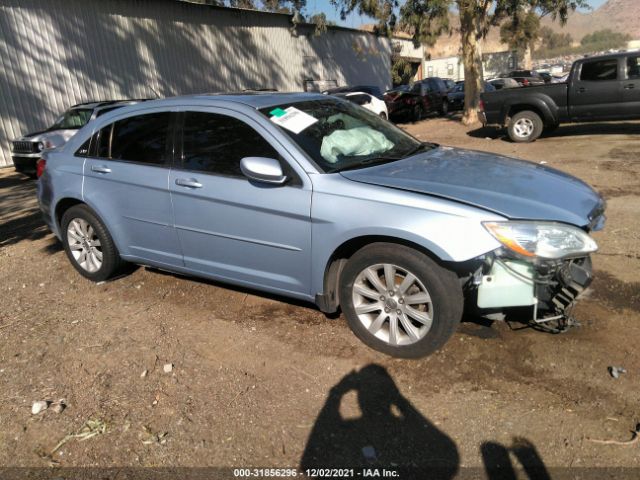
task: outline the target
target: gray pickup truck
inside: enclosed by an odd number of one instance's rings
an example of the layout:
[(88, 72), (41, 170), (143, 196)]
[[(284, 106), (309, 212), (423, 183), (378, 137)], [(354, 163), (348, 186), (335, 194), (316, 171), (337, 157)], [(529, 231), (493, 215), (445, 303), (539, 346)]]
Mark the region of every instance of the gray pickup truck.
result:
[(481, 97), (481, 120), (485, 126), (506, 127), (511, 140), (515, 142), (530, 142), (535, 140), (545, 131), (552, 131), (562, 123), (577, 122), (592, 122), (640, 119), (640, 52), (628, 52), (609, 55), (590, 57), (578, 60), (573, 65), (566, 83), (551, 84), (483, 93)]

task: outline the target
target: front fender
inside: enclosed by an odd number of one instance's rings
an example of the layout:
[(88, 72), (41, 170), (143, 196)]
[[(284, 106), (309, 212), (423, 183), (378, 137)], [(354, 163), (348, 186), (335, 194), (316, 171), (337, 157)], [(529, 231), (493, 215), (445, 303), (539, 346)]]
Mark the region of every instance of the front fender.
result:
[[(430, 196), (346, 180), (339, 175), (314, 176), (314, 195), (312, 207), (312, 239), (311, 294), (323, 292), (326, 267), (338, 249), (347, 242), (364, 237), (384, 237), (418, 245), (444, 262), (462, 262), (496, 249), (501, 245), (482, 226), (483, 221), (499, 221), (505, 218), (481, 209)], [(340, 195), (328, 192), (346, 192)]]

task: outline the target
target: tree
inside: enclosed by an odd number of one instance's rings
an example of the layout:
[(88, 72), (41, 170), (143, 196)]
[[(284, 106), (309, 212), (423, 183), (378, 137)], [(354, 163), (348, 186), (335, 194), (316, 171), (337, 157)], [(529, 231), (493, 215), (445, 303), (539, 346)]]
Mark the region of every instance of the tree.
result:
[(581, 41), (581, 46), (592, 48), (594, 51), (599, 50), (605, 50), (618, 48), (624, 46), (632, 38), (627, 34), (615, 32), (609, 29), (603, 29), (584, 36)]
[[(566, 23), (569, 11), (574, 10), (579, 7), (589, 7), (585, 0), (575, 0), (571, 1), (561, 0), (525, 0), (518, 2), (514, 2), (511, 7), (507, 8), (508, 17), (501, 27), (501, 41), (520, 53), (524, 68), (530, 69), (532, 65), (532, 54), (535, 44), (540, 37), (544, 38), (541, 33), (540, 19), (549, 15), (554, 21), (559, 19), (562, 26)], [(553, 31), (546, 27), (549, 32)]]
[(511, 50), (517, 51), (519, 56), (522, 60), (522, 64), (525, 69), (532, 69), (532, 52), (534, 48), (534, 44), (538, 40), (540, 31), (540, 19), (536, 13), (532, 11), (518, 12), (500, 26), (500, 38), (501, 42), (507, 44)]

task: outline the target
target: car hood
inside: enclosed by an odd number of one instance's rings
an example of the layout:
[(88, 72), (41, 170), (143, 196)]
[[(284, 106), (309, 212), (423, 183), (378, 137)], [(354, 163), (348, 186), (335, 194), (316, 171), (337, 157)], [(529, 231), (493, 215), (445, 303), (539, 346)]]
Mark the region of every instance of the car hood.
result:
[(20, 141), (43, 142), (47, 141), (51, 144), (51, 148), (58, 147), (64, 144), (80, 130), (78, 129), (62, 129), (58, 130), (47, 130), (39, 132), (33, 132), (16, 139)]
[(427, 152), (394, 162), (362, 169), (340, 172), (349, 180), (436, 196), (478, 207), (497, 213), (511, 219), (525, 219), (563, 222), (585, 228), (601, 228), (604, 221), (604, 201), (599, 194), (584, 182), (574, 177), (543, 165), (488, 153), (447, 147), (437, 147)]

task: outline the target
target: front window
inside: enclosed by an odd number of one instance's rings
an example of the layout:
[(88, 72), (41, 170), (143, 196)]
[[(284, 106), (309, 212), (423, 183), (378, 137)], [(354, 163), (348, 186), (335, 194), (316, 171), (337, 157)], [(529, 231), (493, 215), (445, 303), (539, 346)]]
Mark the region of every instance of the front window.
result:
[(93, 110), (91, 109), (73, 109), (66, 112), (60, 117), (56, 121), (50, 130), (69, 129), (79, 129), (89, 122), (91, 118)]
[(361, 168), (375, 164), (386, 163), (402, 159), (428, 147), (385, 120), (370, 112), (348, 102), (335, 99), (323, 99), (285, 104), (261, 109), (262, 113), (277, 125), (303, 150), (307, 153), (324, 172), (329, 173), (348, 169)]

